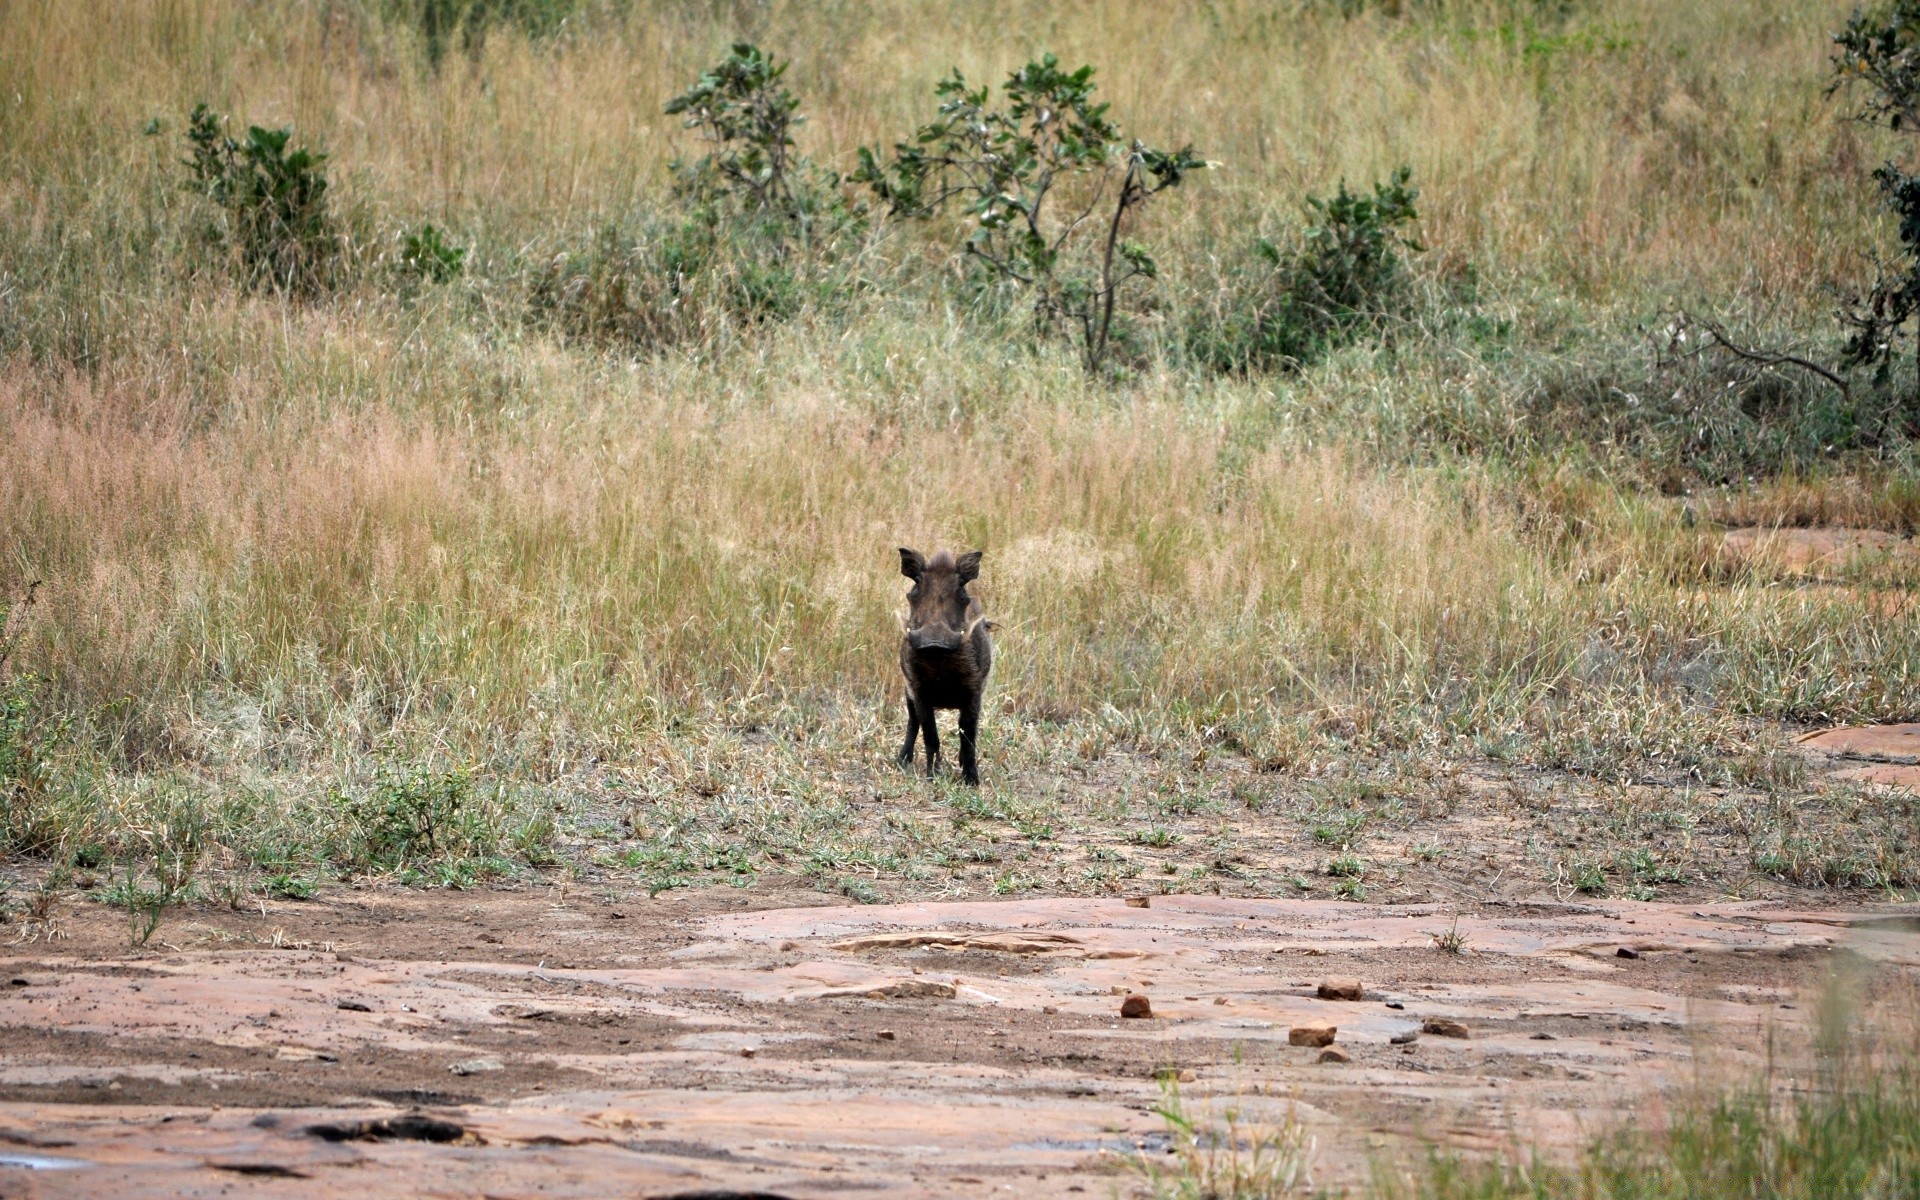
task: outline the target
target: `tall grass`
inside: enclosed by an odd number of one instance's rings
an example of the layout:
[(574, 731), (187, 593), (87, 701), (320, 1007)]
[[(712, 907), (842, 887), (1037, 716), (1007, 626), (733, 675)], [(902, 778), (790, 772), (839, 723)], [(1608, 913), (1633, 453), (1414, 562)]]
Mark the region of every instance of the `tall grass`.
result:
[[(1530, 413), (1567, 380), (1642, 370), (1633, 322), (1689, 296), (1771, 329), (1816, 330), (1830, 281), (1855, 275), (1876, 231), (1862, 169), (1880, 151), (1823, 100), (1824, 40), (1843, 4), (1470, 1), (1397, 6), (1114, 3), (1093, 14), (1046, 5), (582, 4), (430, 53), (409, 5), (15, 0), (0, 18), (0, 591), (48, 581), (15, 657), (109, 775), (184, 770), (272, 789), (353, 772), (389, 743), (541, 782), (650, 761), (667, 737), (891, 708), (895, 544), (984, 545), (988, 607), (1007, 627), (996, 686), (1009, 719), (1032, 730), (1095, 711), (1284, 763), (1313, 738), (1369, 749), (1518, 740), (1533, 760), (1612, 777), (1674, 771), (1714, 778), (1769, 735), (1760, 721), (1920, 716), (1920, 634), (1861, 593), (1786, 591), (1728, 565), (1689, 514), (1606, 474), (1607, 445), (1540, 463)], [(1174, 299), (1211, 294), (1252, 230), (1287, 228), (1304, 193), (1411, 164), (1422, 194), (1421, 306), (1387, 343), (1357, 346), (1304, 376), (1209, 378), (1160, 345), (1124, 383), (1090, 382), (1058, 347), (1029, 344), (946, 288), (951, 245), (877, 224), (847, 254), (855, 288), (769, 328), (721, 322), (658, 354), (612, 352), (526, 317), (543, 272), (605, 231), (639, 230), (668, 206), (668, 162), (689, 148), (661, 106), (735, 37), (791, 57), (805, 152), (832, 165), (923, 120), (946, 67), (989, 79), (1043, 48), (1100, 66), (1101, 95), (1144, 137), (1197, 144), (1225, 166), (1149, 218), (1167, 275), (1146, 329), (1176, 320)], [(326, 149), (355, 274), (313, 304), (243, 289), (209, 261), (203, 204), (180, 189), (183, 115), (200, 100)], [(381, 282), (402, 231), (426, 219), (473, 249), (462, 280), (402, 294)]]

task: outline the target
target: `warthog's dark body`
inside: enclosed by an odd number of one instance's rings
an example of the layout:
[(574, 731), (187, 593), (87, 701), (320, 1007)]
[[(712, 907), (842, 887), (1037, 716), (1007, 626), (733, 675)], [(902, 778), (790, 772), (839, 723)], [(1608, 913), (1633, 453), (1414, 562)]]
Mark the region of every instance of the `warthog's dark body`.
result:
[(934, 716), (938, 709), (958, 709), (961, 769), (966, 783), (977, 785), (976, 741), (980, 711), (993, 656), (988, 625), (978, 600), (968, 594), (966, 585), (978, 576), (981, 551), (972, 551), (957, 558), (943, 550), (929, 558), (903, 546), (900, 550), (902, 574), (915, 581), (908, 595), (909, 613), (899, 655), (906, 686), (907, 729), (899, 760), (903, 769), (912, 767), (915, 737), (924, 735), (928, 773), (931, 777), (939, 765), (940, 747)]

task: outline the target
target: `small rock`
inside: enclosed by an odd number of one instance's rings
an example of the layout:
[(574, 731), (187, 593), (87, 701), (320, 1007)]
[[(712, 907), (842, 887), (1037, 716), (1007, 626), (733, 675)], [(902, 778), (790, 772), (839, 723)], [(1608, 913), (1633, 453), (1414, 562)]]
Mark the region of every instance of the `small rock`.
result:
[(779, 944), (778, 949), (783, 952), (794, 951), (797, 947), (796, 943), (789, 941), (784, 941)]
[(1123, 985), (1114, 985), (1111, 989), (1111, 994), (1123, 996), (1128, 994), (1130, 989)]
[(1617, 949), (1616, 953), (1616, 957), (1623, 959), (1637, 959), (1641, 956), (1638, 951), (1624, 946)]
[(1178, 1082), (1185, 1083), (1191, 1083), (1196, 1081), (1197, 1077), (1196, 1073), (1190, 1069), (1181, 1069), (1178, 1074)]
[(1532, 1040), (1556, 1040), (1556, 1035), (1546, 1031), (1537, 1031), (1530, 1035)]
[(370, 1006), (362, 1002), (350, 1000), (337, 1001), (336, 1008), (340, 1010), (359, 1012), (372, 1012)]
[(1124, 1018), (1150, 1018), (1152, 1014), (1150, 1001), (1147, 996), (1137, 993), (1130, 993), (1124, 998), (1120, 1007), (1120, 1016)]
[(1328, 1045), (1320, 1051), (1316, 1061), (1323, 1063), (1347, 1063), (1351, 1061), (1350, 1055), (1340, 1047), (1333, 1045)]
[(1317, 989), (1318, 997), (1325, 1000), (1356, 1001), (1361, 1000), (1364, 990), (1362, 981), (1352, 978), (1328, 978), (1320, 982)]
[(1139, 908), (1143, 909), (1150, 908), (1150, 896), (1142, 896), (1126, 897), (1125, 902), (1126, 906), (1132, 908)]
[(1222, 996), (1214, 998), (1213, 1003), (1216, 1005), (1228, 1005), (1230, 1002), (1229, 998)]
[(1410, 1045), (1418, 1040), (1419, 1032), (1415, 1030), (1408, 1030), (1392, 1035), (1390, 1042), (1396, 1045)]
[(452, 1063), (448, 1069), (457, 1076), (467, 1076), (479, 1073), (501, 1071), (505, 1069), (503, 1064), (498, 1060), (489, 1058), (475, 1058)]
[(881, 1030), (876, 1032), (877, 1039), (885, 1041), (892, 1041), (896, 1040), (896, 1035), (894, 1031), (890, 1030)]
[(1050, 1015), (1055, 1015), (1059, 1012), (1057, 1006), (1051, 1005), (1045, 1005), (1042, 1010), (1043, 1014)]
[(1457, 1020), (1439, 1017), (1428, 1017), (1423, 1021), (1422, 1032), (1438, 1036), (1461, 1039), (1469, 1039), (1471, 1035), (1467, 1027)]
[(749, 1059), (754, 1058), (757, 1050), (753, 1047), (742, 1047), (739, 1052), (741, 1057)]
[(1293, 1046), (1324, 1047), (1334, 1043), (1338, 1028), (1333, 1024), (1325, 1021), (1309, 1021), (1288, 1028), (1288, 1043)]
[(19, 987), (24, 987), (29, 986), (29, 981), (26, 977), (16, 976), (9, 980), (10, 986)]
[(611, 911), (608, 915), (610, 919), (617, 920), (622, 920), (626, 919), (626, 915), (624, 912), (616, 911)]
[(1396, 1000), (1388, 1000), (1384, 1002), (1386, 1007), (1393, 1010), (1404, 1010), (1405, 1006), (1403, 1002)]

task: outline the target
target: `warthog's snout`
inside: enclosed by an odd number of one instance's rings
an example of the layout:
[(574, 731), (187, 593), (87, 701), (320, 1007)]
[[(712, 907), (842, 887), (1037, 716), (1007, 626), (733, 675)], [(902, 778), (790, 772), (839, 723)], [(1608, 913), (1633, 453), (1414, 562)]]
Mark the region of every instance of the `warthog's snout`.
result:
[(929, 625), (907, 631), (906, 638), (909, 648), (917, 653), (957, 653), (965, 644), (965, 636), (962, 631), (943, 625)]

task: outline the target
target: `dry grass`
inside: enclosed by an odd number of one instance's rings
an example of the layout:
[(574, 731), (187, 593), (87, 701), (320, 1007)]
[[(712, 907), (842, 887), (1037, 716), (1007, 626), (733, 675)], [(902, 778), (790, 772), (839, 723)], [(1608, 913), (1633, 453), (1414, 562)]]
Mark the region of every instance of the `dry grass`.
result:
[[(1339, 18), (1324, 7), (1109, 5), (1094, 19), (1035, 6), (769, 4), (729, 22), (708, 7), (638, 5), (627, 17), (589, 7), (553, 42), (501, 30), (436, 71), (375, 5), (21, 2), (0, 10), (0, 408), (0, 590), (48, 581), (16, 659), (47, 678), (46, 711), (71, 716), (87, 783), (58, 800), (69, 838), (111, 837), (145, 789), (184, 791), (227, 806), (229, 837), (325, 856), (324, 790), (387, 755), (470, 765), (524, 792), (522, 808), (569, 805), (568, 838), (660, 878), (809, 862), (824, 880), (970, 879), (1007, 888), (1119, 886), (1127, 835), (1143, 814), (1227, 843), (1268, 768), (1318, 812), (1317, 776), (1435, 756), (1454, 773), (1487, 760), (1574, 771), (1586, 789), (1689, 780), (1724, 790), (1725, 872), (1782, 832), (1754, 814), (1782, 790), (1776, 722), (1920, 714), (1918, 631), (1857, 595), (1795, 591), (1723, 564), (1715, 541), (1672, 505), (1582, 467), (1478, 462), (1433, 451), (1457, 428), (1497, 428), (1594, 337), (1673, 297), (1700, 294), (1776, 327), (1825, 311), (1822, 283), (1858, 269), (1868, 147), (1819, 95), (1832, 5), (1595, 3), (1563, 22), (1522, 3), (1444, 4), (1436, 16)], [(1122, 386), (1087, 381), (1058, 349), (1010, 343), (936, 289), (943, 252), (896, 231), (864, 251), (876, 288), (847, 306), (633, 360), (570, 344), (520, 320), (527, 271), (586, 230), (662, 204), (667, 161), (685, 146), (660, 105), (738, 33), (794, 58), (808, 151), (833, 164), (925, 116), (931, 79), (951, 64), (988, 79), (1042, 46), (1101, 65), (1104, 96), (1143, 135), (1196, 142), (1227, 167), (1155, 217), (1171, 294), (1203, 286), (1231, 238), (1290, 219), (1301, 192), (1411, 162), (1423, 192), (1427, 310), (1395, 351), (1363, 347), (1302, 378), (1205, 380), (1156, 360)], [(476, 249), (465, 282), (404, 302), (365, 282), (309, 306), (241, 292), (198, 262), (197, 209), (177, 190), (180, 115), (199, 99), (324, 143), (358, 255), (376, 265), (398, 227), (431, 218)], [(986, 763), (1004, 789), (976, 802), (884, 773), (896, 694), (894, 545), (986, 546), (985, 601), (1004, 626)], [(1814, 482), (1725, 501), (1763, 521), (1841, 509), (1905, 514), (1905, 484)], [(1218, 875), (1281, 890), (1305, 858), (1222, 847)], [(1448, 323), (1472, 276), (1475, 315), (1523, 329), (1489, 348)], [(1012, 836), (1033, 853), (984, 873), (959, 856)], [(1075, 830), (1089, 857), (1044, 848)], [(1910, 878), (1902, 848), (1880, 881)]]

